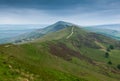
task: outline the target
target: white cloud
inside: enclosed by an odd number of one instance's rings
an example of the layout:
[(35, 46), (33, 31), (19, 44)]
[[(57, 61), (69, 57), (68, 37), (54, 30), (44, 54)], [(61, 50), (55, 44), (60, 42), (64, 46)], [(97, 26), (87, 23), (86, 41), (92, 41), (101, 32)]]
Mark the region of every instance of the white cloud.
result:
[(60, 15), (53, 15), (52, 13), (52, 15), (42, 10), (32, 9), (7, 9), (3, 10), (5, 9), (1, 10), (0, 17), (0, 24), (49, 24), (62, 20), (70, 22), (81, 25), (90, 25), (105, 24), (119, 23), (120, 19), (120, 15), (119, 14), (120, 12), (117, 12), (120, 10), (103, 10), (99, 11), (87, 12), (87, 11), (83, 13), (84, 12), (81, 12), (78, 8), (77, 10), (73, 10), (73, 12), (77, 12), (70, 15), (69, 14), (69, 13), (65, 15), (64, 16), (64, 12)]

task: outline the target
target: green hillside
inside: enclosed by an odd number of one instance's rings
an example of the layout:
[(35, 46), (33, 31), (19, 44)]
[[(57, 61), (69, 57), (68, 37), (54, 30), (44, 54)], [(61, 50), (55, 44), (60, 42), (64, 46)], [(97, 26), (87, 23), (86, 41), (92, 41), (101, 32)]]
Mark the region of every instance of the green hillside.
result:
[(0, 45), (0, 81), (119, 81), (120, 79), (120, 71), (119, 67), (120, 61), (120, 42), (102, 35), (88, 32), (78, 27), (74, 26), (70, 26), (63, 29), (61, 29), (55, 32), (52, 32), (40, 38), (28, 43), (13, 45), (15, 44), (8, 44)]

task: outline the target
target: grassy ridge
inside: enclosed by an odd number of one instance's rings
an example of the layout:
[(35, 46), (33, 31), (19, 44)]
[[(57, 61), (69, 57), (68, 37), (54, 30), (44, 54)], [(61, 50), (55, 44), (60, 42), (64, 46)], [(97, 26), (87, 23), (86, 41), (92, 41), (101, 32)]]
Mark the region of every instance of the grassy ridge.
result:
[[(74, 34), (68, 39), (65, 38), (71, 33), (71, 28), (73, 27), (69, 27), (51, 34), (45, 36), (42, 38), (30, 43), (18, 45), (7, 44), (5, 45), (0, 45), (0, 65), (3, 67), (0, 67), (0, 77), (1, 75), (0, 80), (3, 81), (14, 81), (12, 80), (21, 81), (25, 80), (32, 81), (119, 81), (119, 76), (120, 74), (117, 72), (120, 72), (116, 67), (117, 64), (119, 64), (119, 46), (115, 43), (119, 43), (118, 42), (112, 39), (107, 38), (101, 35), (97, 35), (92, 33), (89, 33), (83, 30), (78, 28), (74, 28)], [(104, 49), (108, 47), (108, 44), (113, 44), (116, 48), (111, 51), (110, 54), (110, 58), (106, 58), (104, 57), (105, 51), (101, 50), (101, 46), (100, 46), (94, 42), (97, 41), (102, 45), (106, 47)], [(107, 63), (110, 59), (113, 63), (112, 65), (107, 64)], [(51, 49), (53, 49), (52, 51), (51, 53)], [(55, 47), (54, 49), (52, 48)]]

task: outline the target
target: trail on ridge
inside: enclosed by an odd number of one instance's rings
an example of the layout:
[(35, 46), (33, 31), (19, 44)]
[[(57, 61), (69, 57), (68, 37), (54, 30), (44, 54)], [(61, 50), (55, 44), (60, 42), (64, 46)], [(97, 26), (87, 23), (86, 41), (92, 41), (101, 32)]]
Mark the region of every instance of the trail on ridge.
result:
[(72, 36), (74, 32), (73, 33), (74, 27), (72, 27), (70, 35), (69, 35), (65, 38), (68, 39)]

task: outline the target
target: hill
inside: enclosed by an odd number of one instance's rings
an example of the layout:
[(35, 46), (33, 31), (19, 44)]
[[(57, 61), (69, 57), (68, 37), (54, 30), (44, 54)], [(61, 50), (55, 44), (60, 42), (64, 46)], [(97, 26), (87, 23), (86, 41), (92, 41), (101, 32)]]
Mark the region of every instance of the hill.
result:
[(120, 31), (120, 24), (105, 24), (107, 25), (102, 25), (90, 26), (91, 27), (104, 29), (108, 29)]
[(58, 31), (67, 27), (70, 26), (74, 25), (74, 24), (62, 21), (59, 21), (51, 25), (44, 28), (38, 29), (34, 31), (27, 33), (21, 35), (14, 38), (8, 39), (8, 41), (16, 43), (21, 43), (31, 41), (41, 37), (49, 33)]
[(28, 43), (20, 44), (8, 44), (0, 45), (0, 74), (0, 80), (3, 81), (14, 81), (12, 80), (19, 81), (69, 81), (119, 81), (120, 77), (119, 62), (120, 64), (120, 54), (120, 42), (100, 34), (93, 33), (86, 31), (75, 25), (70, 25), (72, 26), (67, 26), (56, 31), (52, 32), (49, 33)]
[(88, 30), (89, 31), (97, 33), (102, 34), (106, 36), (110, 37), (117, 40), (120, 40), (120, 25), (118, 24), (113, 24), (111, 25), (103, 25), (97, 26), (85, 27), (84, 29)]

